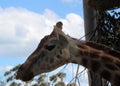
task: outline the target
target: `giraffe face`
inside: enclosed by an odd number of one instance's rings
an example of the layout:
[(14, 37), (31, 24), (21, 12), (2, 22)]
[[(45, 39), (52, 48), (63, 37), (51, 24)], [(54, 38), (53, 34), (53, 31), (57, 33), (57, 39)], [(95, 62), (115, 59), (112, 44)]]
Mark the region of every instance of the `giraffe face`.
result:
[(66, 51), (67, 44), (68, 46), (68, 41), (64, 36), (60, 35), (58, 36), (60, 37), (52, 36), (54, 35), (49, 35), (45, 37), (41, 40), (41, 41), (37, 48), (28, 58), (24, 64), (22, 64), (22, 65), (17, 72), (17, 74), (16, 78), (19, 79), (23, 80), (24, 81), (28, 81), (30, 80), (35, 76), (42, 73), (49, 72), (67, 63), (68, 62), (68, 58), (66, 58), (63, 56), (69, 57), (69, 54), (67, 49)]

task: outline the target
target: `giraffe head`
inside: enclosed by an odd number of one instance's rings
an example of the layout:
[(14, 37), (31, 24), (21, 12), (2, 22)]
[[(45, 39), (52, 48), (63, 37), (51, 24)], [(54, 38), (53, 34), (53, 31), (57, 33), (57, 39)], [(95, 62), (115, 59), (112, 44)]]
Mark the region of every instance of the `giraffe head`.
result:
[(62, 23), (58, 23), (54, 28), (53, 32), (49, 35), (44, 37), (41, 41), (37, 48), (28, 58), (22, 66), (18, 69), (16, 78), (21, 80), (26, 81), (30, 80), (35, 76), (42, 73), (49, 72), (67, 63), (73, 63), (80, 64), (84, 66), (89, 70), (94, 72), (109, 81), (116, 86), (119, 86), (120, 78), (120, 52), (114, 50), (110, 48), (103, 45), (91, 42), (83, 41), (78, 40), (64, 34), (65, 33), (61, 31)]
[[(16, 78), (25, 81), (31, 80), (34, 76), (39, 74), (51, 71), (67, 63), (68, 63), (69, 55), (68, 51), (64, 48), (67, 47), (68, 43), (68, 40), (62, 35), (66, 35), (63, 33), (62, 34), (61, 28), (59, 28), (56, 26), (55, 25), (53, 32), (49, 35), (44, 37), (41, 41), (37, 48), (28, 58), (25, 62), (23, 65), (22, 63), (22, 65), (17, 72), (17, 74)], [(67, 57), (64, 57), (65, 56)]]

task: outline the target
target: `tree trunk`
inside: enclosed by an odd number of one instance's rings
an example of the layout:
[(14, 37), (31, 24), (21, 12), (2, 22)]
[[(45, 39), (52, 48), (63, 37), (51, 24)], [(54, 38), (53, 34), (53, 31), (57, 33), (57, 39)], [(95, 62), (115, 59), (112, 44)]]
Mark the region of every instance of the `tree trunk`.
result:
[[(86, 35), (86, 40), (90, 40), (91, 36), (92, 35), (87, 33), (89, 33), (95, 30), (96, 26), (96, 11), (88, 5), (87, 0), (83, 0), (83, 4), (84, 14), (84, 20), (85, 34), (87, 34), (89, 35)], [(88, 72), (89, 86), (107, 86), (105, 81), (103, 80), (102, 79), (100, 76), (96, 75), (92, 72), (88, 71)], [(95, 41), (93, 39), (90, 41)]]

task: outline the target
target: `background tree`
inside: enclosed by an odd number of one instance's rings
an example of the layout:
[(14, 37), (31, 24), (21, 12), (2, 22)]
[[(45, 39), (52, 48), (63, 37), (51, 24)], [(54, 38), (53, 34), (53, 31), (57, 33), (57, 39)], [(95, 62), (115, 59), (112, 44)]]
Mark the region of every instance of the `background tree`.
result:
[[(120, 1), (118, 0), (101, 0), (103, 1), (99, 0), (83, 0), (84, 14), (85, 33), (86, 33), (87, 37), (86, 35), (86, 40), (93, 41), (98, 42), (96, 43), (101, 43), (111, 47), (114, 49), (120, 50), (119, 48), (120, 44), (120, 30), (119, 32), (120, 24), (120, 12), (115, 12), (114, 10), (115, 8), (119, 8), (120, 6)], [(108, 86), (108, 82), (103, 79), (99, 76), (96, 75), (92, 72), (88, 72), (89, 81), (89, 85), (92, 86)], [(109, 11), (112, 10), (111, 12)], [(114, 15), (111, 15), (112, 14)]]
[(66, 82), (64, 80), (65, 76), (66, 78), (66, 73), (60, 72), (56, 74), (49, 76), (49, 77), (45, 74), (38, 75), (37, 78), (35, 78), (29, 82), (28, 83), (20, 82), (19, 83), (15, 81), (15, 79), (16, 73), (18, 69), (20, 66), (20, 64), (16, 66), (10, 70), (5, 72), (4, 75), (5, 76), (7, 77), (6, 81), (10, 83), (10, 86), (22, 86), (20, 85), (28, 86), (32, 85), (33, 86), (76, 86), (75, 83), (71, 83), (71, 82), (66, 84)]

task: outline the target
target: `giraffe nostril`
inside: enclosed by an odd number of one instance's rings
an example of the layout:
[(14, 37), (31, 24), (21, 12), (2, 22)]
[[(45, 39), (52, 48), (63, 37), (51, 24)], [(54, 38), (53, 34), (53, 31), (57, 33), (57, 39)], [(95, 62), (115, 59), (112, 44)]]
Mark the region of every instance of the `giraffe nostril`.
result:
[(60, 54), (62, 54), (62, 50), (60, 50)]

